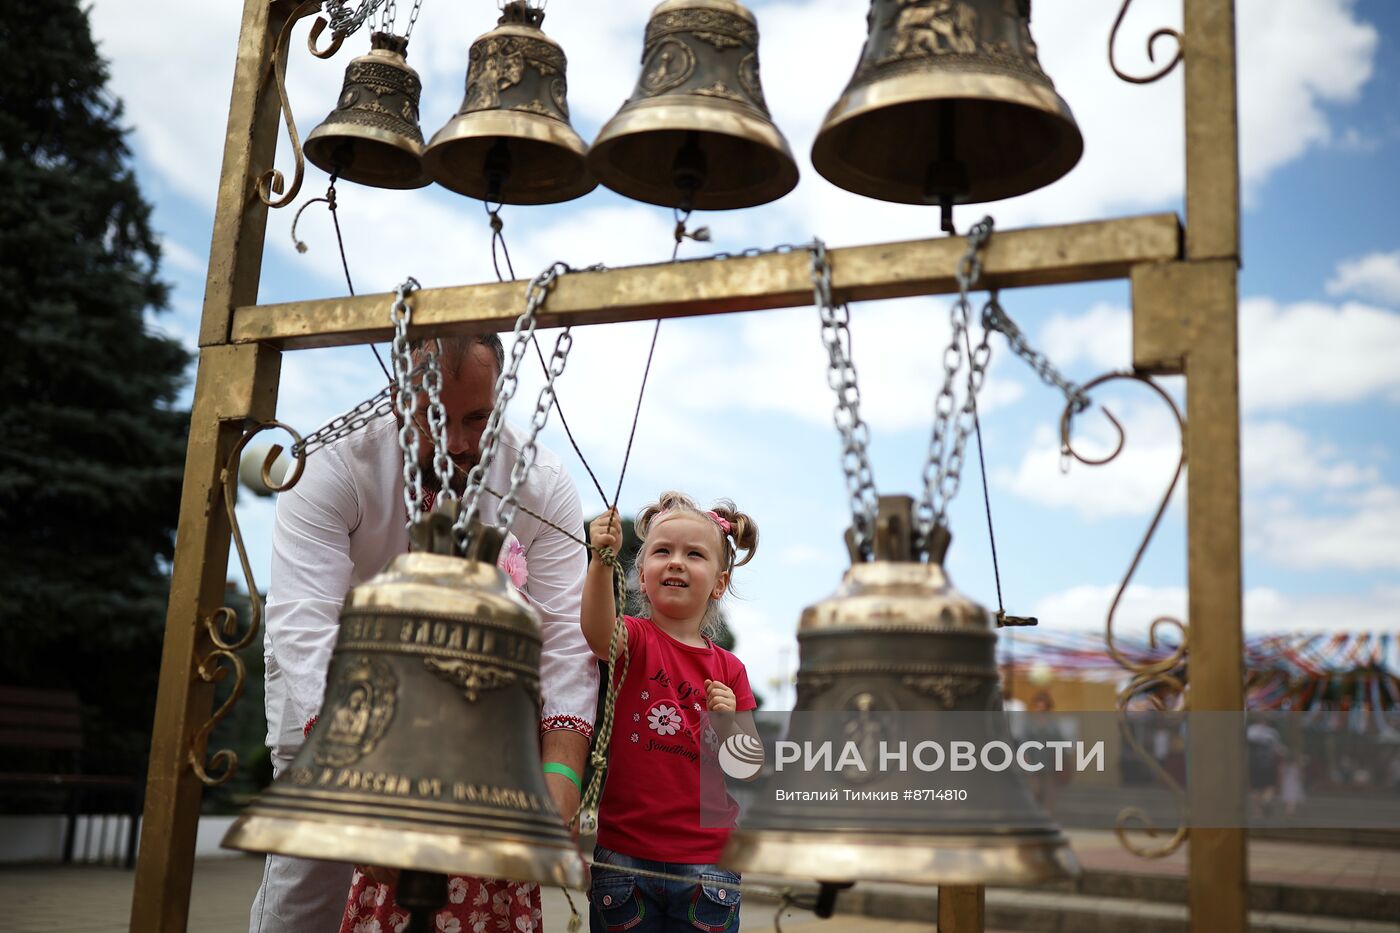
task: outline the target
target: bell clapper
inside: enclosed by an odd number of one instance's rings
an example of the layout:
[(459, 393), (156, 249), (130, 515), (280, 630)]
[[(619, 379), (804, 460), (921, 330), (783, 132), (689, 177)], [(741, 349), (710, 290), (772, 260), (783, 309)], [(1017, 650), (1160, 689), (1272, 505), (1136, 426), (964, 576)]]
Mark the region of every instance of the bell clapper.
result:
[(505, 185), (511, 176), (512, 158), (505, 138), (497, 138), (487, 153), (483, 169), (487, 182), (487, 202), (502, 203), (501, 195)]
[(822, 919), (828, 919), (833, 916), (837, 897), (841, 891), (852, 888), (855, 882), (827, 882), (821, 881), (813, 911), (816, 916)]
[(486, 181), (486, 193), (483, 202), (492, 232), (491, 255), (494, 270), (499, 281), (507, 281), (502, 274), (498, 258), (498, 248), (504, 257), (509, 278), (514, 281), (515, 275), (503, 232), (504, 223), (500, 213), (504, 203), (503, 192), (510, 177), (513, 161), (506, 138), (497, 138), (487, 153), (484, 161), (483, 176)]
[(674, 209), (675, 222), (674, 233), (675, 246), (671, 259), (675, 261), (681, 244), (686, 238), (699, 242), (707, 242), (711, 239), (709, 228), (704, 226), (689, 230), (687, 225), (694, 208), (695, 196), (705, 184), (708, 173), (707, 159), (699, 144), (699, 135), (695, 130), (686, 131), (685, 141), (674, 157), (672, 167), (672, 178), (674, 186), (680, 194), (679, 202)]
[(954, 143), (955, 134), (954, 101), (942, 101), (939, 107), (938, 128), (938, 158), (928, 165), (925, 181), (925, 192), (928, 202), (939, 204), (941, 211), (941, 229), (951, 236), (957, 235), (953, 220), (953, 208), (956, 198), (968, 195), (972, 189), (966, 165), (956, 158)]
[(433, 915), (447, 903), (447, 877), (442, 874), (405, 870), (400, 875), (395, 895), (398, 904), (409, 911), (410, 918), (406, 933), (431, 933), (434, 927)]

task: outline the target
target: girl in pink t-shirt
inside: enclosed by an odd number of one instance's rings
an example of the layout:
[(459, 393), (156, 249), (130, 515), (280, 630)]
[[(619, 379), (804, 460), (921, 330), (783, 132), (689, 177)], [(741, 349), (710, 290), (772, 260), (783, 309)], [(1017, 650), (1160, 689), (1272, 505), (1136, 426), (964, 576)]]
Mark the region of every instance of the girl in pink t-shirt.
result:
[[(742, 662), (709, 639), (733, 569), (751, 560), (759, 538), (756, 523), (726, 500), (705, 511), (683, 494), (669, 492), (639, 514), (635, 529), (643, 542), (635, 562), (646, 611), (642, 617), (625, 616), (629, 663), (619, 688), (589, 896), (591, 933), (662, 933), (699, 930), (703, 933), (737, 933), (739, 926), (739, 876), (715, 865), (730, 831), (701, 818), (700, 757), (729, 736), (715, 734), (715, 728), (756, 734), (751, 711), (757, 706)], [(596, 655), (607, 659), (616, 618), (611, 567), (594, 559), (586, 576), (581, 613), (582, 630)], [(591, 523), (591, 543), (621, 549), (620, 519), (612, 510)], [(633, 873), (629, 869), (683, 876), (684, 882)], [(706, 712), (717, 714), (712, 728)]]

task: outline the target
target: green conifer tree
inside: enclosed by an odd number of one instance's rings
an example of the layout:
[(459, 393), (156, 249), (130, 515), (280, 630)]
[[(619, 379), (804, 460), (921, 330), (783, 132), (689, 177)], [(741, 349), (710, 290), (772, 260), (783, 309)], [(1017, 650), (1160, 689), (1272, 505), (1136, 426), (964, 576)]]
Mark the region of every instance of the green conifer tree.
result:
[(0, 393), (4, 399), (0, 447), (0, 684), (75, 689), (85, 705), (85, 763), (90, 770), (143, 774), (155, 693), (188, 413), (175, 407), (189, 356), (177, 341), (151, 331), (145, 316), (164, 307), (168, 291), (158, 276), (160, 247), (130, 165), (120, 104), (107, 89), (107, 69), (94, 44), (87, 15), (76, 0), (0, 0), (0, 305), (6, 333), (0, 343)]

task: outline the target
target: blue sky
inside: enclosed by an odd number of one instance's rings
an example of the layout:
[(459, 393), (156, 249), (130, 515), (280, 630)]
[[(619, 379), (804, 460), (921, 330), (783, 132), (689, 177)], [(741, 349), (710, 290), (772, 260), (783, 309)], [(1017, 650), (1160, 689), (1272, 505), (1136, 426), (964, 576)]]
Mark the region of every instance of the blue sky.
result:
[[(1400, 162), (1400, 10), (1388, 0), (1239, 0), (1240, 106), (1244, 198), (1241, 300), (1247, 630), (1400, 629), (1400, 202), (1393, 167)], [(848, 520), (816, 312), (812, 308), (665, 322), (621, 502), (631, 512), (672, 486), (706, 499), (727, 495), (757, 518), (764, 537), (757, 559), (739, 572), (731, 614), (754, 684), (782, 703), (773, 685), (797, 665), (793, 633), (800, 608), (830, 593), (846, 566), (840, 535)], [(1176, 437), (1164, 407), (1143, 390), (1103, 394), (1128, 429), (1128, 448), (1119, 464), (1059, 472), (1055, 432), (1062, 401), (996, 338), (982, 412), (1002, 580), (1009, 612), (1039, 615), (1043, 627), (1096, 629), (1176, 460)], [(200, 308), (241, 5), (96, 0), (92, 25), (127, 109), (136, 169), (165, 245), (164, 275), (175, 286), (171, 310), (152, 323), (192, 344)], [(990, 212), (1002, 229), (1182, 209), (1181, 71), (1145, 88), (1117, 81), (1104, 55), (1117, 0), (1036, 3), (1033, 27), (1044, 66), (1075, 113), (1085, 137), (1085, 159), (1058, 184), (1016, 200), (958, 210), (960, 227)], [(797, 158), (803, 181), (784, 200), (750, 211), (701, 215), (715, 242), (685, 245), (686, 256), (823, 237), (833, 246), (914, 238), (938, 232), (934, 212), (861, 199), (828, 185), (809, 165), (810, 140), (853, 68), (865, 33), (862, 0), (756, 2), (766, 97)], [(917, 494), (947, 329), (946, 297), (856, 305), (852, 326), (879, 491)], [(437, 189), (392, 192), (340, 185), (341, 216), (357, 290), (385, 292), (410, 273), (429, 286), (490, 280), (489, 232), (480, 204)], [(572, 204), (504, 211), (516, 272), (529, 276), (552, 260), (623, 265), (669, 257), (670, 213), (599, 190)], [(610, 492), (616, 478), (651, 326), (581, 327), (558, 393), (583, 450)], [(553, 0), (544, 27), (567, 51), (574, 126), (589, 140), (632, 89), (649, 1)], [(1039, 348), (1077, 380), (1130, 365), (1126, 282), (1004, 292), (1001, 303)], [(424, 78), (423, 129), (430, 136), (459, 105), (469, 41), (495, 23), (495, 4), (426, 0), (408, 56)], [(306, 431), (379, 389), (381, 375), (368, 348), (287, 353), (278, 416)], [(291, 248), (292, 207), (271, 213), (261, 298), (268, 302), (344, 292), (329, 219), (318, 207), (302, 216), (306, 255)], [(1122, 610), (1125, 626), (1184, 610), (1185, 540), (1180, 492)], [(951, 516), (956, 538), (948, 567), (958, 587), (986, 605), (996, 605), (980, 490), (973, 458)], [(361, 34), (325, 63), (302, 52), (305, 23), (294, 38), (288, 89), (303, 137), (331, 109), (347, 60), (368, 44)], [(1119, 61), (1129, 71), (1147, 70), (1141, 44), (1156, 27), (1180, 25), (1179, 2), (1137, 0), (1120, 36)], [(244, 494), (239, 508), (260, 585), (266, 586), (271, 504)], [(545, 441), (573, 465), (587, 511), (600, 504), (554, 420)], [(522, 423), (539, 388), (538, 368), (530, 369), (511, 412)], [(326, 177), (310, 165), (299, 203), (324, 192)], [(1097, 414), (1083, 421), (1087, 444), (1103, 429)], [(291, 168), (284, 137), (277, 165)]]

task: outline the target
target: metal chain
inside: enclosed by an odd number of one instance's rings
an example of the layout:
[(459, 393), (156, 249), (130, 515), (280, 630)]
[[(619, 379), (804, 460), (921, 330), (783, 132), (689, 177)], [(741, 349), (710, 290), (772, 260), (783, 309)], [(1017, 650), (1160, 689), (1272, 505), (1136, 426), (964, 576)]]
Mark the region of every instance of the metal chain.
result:
[[(440, 352), (428, 352), (422, 384), (428, 396), (427, 419), (430, 438), (434, 449), (433, 466), (439, 485), (438, 501), (456, 501), (458, 497), (452, 486), (454, 464), (449, 453), (448, 440), (448, 419), (446, 410), (441, 398), (442, 374), (440, 367)], [(434, 351), (440, 351), (440, 345), (434, 340)]]
[(959, 287), (959, 296), (950, 310), (951, 339), (944, 353), (944, 382), (935, 402), (935, 419), (924, 469), (924, 495), (917, 508), (916, 523), (921, 541), (928, 542), (935, 526), (945, 521), (948, 506), (958, 491), (967, 438), (971, 430), (976, 395), (985, 379), (985, 369), (990, 357), (987, 332), (973, 354), (967, 380), (967, 394), (960, 410), (957, 405), (954, 385), (964, 360), (963, 339), (970, 314), (969, 292), (981, 277), (981, 250), (993, 232), (993, 219), (987, 216), (969, 230), (967, 251), (959, 262), (954, 274)]
[(389, 385), (372, 397), (365, 400), (346, 412), (338, 416), (316, 431), (309, 434), (299, 443), (292, 446), (290, 453), (294, 459), (309, 455), (321, 447), (353, 434), (367, 426), (370, 422), (395, 410), (392, 396), (395, 386)]
[(535, 411), (531, 419), (528, 437), (512, 470), (510, 486), (498, 512), (496, 526), (502, 531), (507, 531), (512, 522), (518, 505), (518, 494), (527, 477), (537, 455), (537, 441), (555, 401), (555, 380), (563, 373), (573, 341), (569, 328), (565, 328), (558, 336), (550, 361), (547, 379), (539, 394)]
[(326, 0), (324, 11), (328, 20), (334, 36), (344, 38), (356, 32), (373, 14), (384, 0), (363, 0), (353, 12), (347, 8), (345, 0)]
[(395, 0), (388, 0), (381, 17), (379, 33), (390, 33), (396, 17), (396, 5)]
[(479, 500), (485, 476), (494, 458), (504, 424), (504, 412), (518, 385), (518, 369), (536, 328), (536, 315), (559, 276), (571, 270), (565, 263), (555, 262), (534, 278), (528, 286), (526, 308), (517, 320), (513, 331), (514, 341), (505, 367), (499, 375), (495, 385), (495, 400), (492, 411), (479, 443), (479, 459), (468, 475), (462, 502), (454, 528), (459, 542), (464, 542), (467, 531), (479, 512)]
[(998, 331), (1006, 337), (1012, 350), (1035, 370), (1045, 384), (1058, 389), (1063, 393), (1074, 414), (1081, 413), (1092, 404), (1080, 385), (1063, 377), (1045, 355), (1031, 347), (1022, 332), (996, 301), (995, 294), (983, 311), (983, 326), (989, 330)]
[[(398, 439), (403, 458), (403, 496), (409, 527), (420, 518), (423, 492), (421, 467), (419, 463), (420, 433), (414, 417), (419, 387), (409, 379), (412, 369), (412, 352), (406, 335), (413, 311), (406, 299), (420, 285), (411, 277), (397, 287), (389, 315), (395, 329), (391, 352), (396, 379), (395, 407), (399, 415), (400, 428)], [(436, 369), (436, 354), (429, 353), (429, 371)]]
[[(935, 526), (946, 523), (947, 508), (959, 489), (967, 441), (976, 421), (976, 399), (983, 385), (991, 353), (989, 342), (990, 332), (984, 328), (981, 341), (972, 351), (967, 380), (967, 389), (963, 405), (958, 414), (954, 439), (945, 461), (940, 461), (937, 476), (933, 486), (929, 486), (929, 471), (934, 464), (931, 445), (931, 458), (926, 467), (925, 479), (926, 483), (925, 498), (920, 504), (918, 518), (919, 532), (926, 543)], [(954, 339), (960, 342), (966, 339), (968, 324), (966, 303), (960, 303), (954, 305), (954, 315), (959, 319), (954, 328)], [(994, 294), (988, 304), (996, 301)]]
[(412, 8), (409, 21), (404, 36), (406, 40), (410, 38), (418, 18), (422, 3), (422, 0), (415, 0), (414, 4)]
[(843, 441), (842, 464), (851, 505), (857, 548), (866, 556), (871, 555), (878, 499), (868, 454), (869, 428), (860, 415), (860, 394), (850, 348), (849, 309), (845, 303), (837, 304), (832, 296), (831, 269), (825, 245), (819, 238), (808, 247), (811, 253), (811, 275), (815, 300), (821, 316), (822, 338), (829, 357), (827, 381), (838, 397), (832, 417)]

